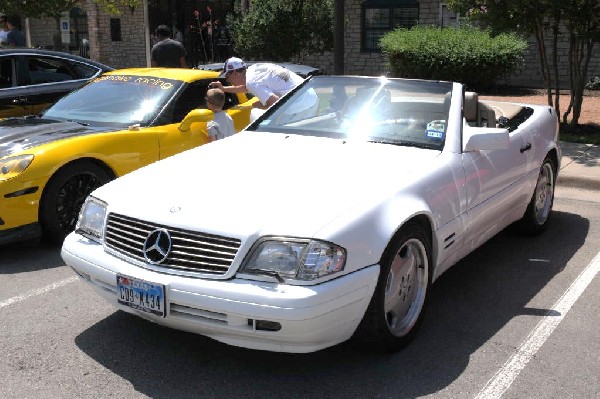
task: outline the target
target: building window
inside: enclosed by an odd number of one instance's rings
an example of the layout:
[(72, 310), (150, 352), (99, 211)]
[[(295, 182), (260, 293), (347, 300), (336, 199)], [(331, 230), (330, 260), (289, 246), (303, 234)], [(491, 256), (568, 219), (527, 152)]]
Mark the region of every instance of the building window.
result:
[(440, 27), (459, 27), (459, 15), (451, 11), (448, 7), (446, 3), (440, 3), (439, 22)]
[(121, 19), (119, 18), (111, 18), (110, 21), (110, 29), (111, 41), (122, 41), (121, 26)]
[(80, 8), (76, 7), (71, 9), (69, 13), (70, 19), (71, 28), (70, 33), (70, 50), (79, 50), (83, 44), (84, 40), (88, 40), (89, 37), (88, 32), (88, 24), (87, 13)]
[(361, 50), (365, 52), (380, 52), (379, 42), (380, 38), (386, 33), (400, 27), (409, 28), (418, 24), (419, 14), (419, 4), (417, 0), (367, 0), (362, 5), (362, 29)]

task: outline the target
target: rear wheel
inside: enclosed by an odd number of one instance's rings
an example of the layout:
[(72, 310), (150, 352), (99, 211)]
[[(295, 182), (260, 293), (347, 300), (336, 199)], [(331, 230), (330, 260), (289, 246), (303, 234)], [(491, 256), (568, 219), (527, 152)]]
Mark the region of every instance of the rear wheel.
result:
[(532, 198), (523, 217), (519, 222), (519, 229), (523, 232), (531, 234), (537, 234), (541, 232), (545, 229), (552, 210), (554, 196), (556, 177), (556, 167), (554, 162), (550, 157), (546, 157), (542, 164)]
[(412, 222), (403, 227), (391, 243), (381, 261), (381, 270), (378, 283), (366, 313), (358, 328), (356, 338), (376, 350), (386, 352), (393, 352), (405, 346), (415, 334), (421, 322), (430, 283), (431, 245), (428, 232), (420, 223)]
[(51, 179), (45, 189), (40, 203), (39, 218), (42, 228), (44, 240), (51, 244), (61, 244), (67, 234), (74, 230), (81, 207), (87, 196), (95, 189), (111, 180), (110, 174), (103, 168), (89, 161), (82, 161), (67, 166), (57, 172)]

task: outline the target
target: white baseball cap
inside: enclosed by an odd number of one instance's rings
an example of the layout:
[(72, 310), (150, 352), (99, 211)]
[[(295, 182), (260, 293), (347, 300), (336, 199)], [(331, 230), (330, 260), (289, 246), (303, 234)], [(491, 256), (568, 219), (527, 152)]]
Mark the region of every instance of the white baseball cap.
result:
[(223, 78), (230, 72), (240, 69), (245, 68), (246, 66), (245, 62), (241, 59), (236, 57), (231, 57), (225, 61), (222, 73), (221, 73), (220, 77)]

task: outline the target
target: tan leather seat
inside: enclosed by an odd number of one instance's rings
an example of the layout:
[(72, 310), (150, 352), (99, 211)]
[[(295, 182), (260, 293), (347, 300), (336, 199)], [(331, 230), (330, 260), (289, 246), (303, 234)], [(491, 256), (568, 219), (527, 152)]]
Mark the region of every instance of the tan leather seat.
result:
[(473, 123), (477, 123), (478, 119), (478, 104), (479, 102), (478, 97), (478, 93), (474, 92), (465, 92), (464, 96), (463, 113), (464, 116), (467, 121)]
[(481, 127), (496, 127), (496, 117), (495, 112), (491, 107), (484, 103), (479, 101), (477, 92), (465, 92), (464, 97), (463, 114), (468, 124), (472, 126)]

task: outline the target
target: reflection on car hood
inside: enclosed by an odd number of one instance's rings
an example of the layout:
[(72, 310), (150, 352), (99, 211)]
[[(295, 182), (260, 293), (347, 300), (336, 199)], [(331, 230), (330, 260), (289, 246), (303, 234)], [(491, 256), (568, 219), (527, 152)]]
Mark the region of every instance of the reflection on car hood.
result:
[(389, 198), (401, 188), (410, 186), (420, 174), (432, 173), (435, 169), (430, 163), (441, 153), (437, 151), (373, 143), (353, 142), (323, 138), (253, 132), (242, 132), (232, 137), (202, 146), (161, 161), (122, 177), (100, 188), (95, 194), (111, 206), (110, 211), (161, 224), (239, 237), (267, 234), (280, 234), (310, 237), (330, 221), (350, 210), (361, 213), (367, 212), (383, 198)]
[(54, 141), (98, 132), (100, 129), (86, 126), (73, 122), (67, 122), (36, 118), (12, 118), (10, 119), (0, 120), (0, 158), (15, 152), (25, 150)]

